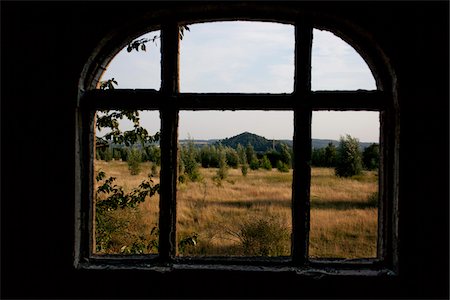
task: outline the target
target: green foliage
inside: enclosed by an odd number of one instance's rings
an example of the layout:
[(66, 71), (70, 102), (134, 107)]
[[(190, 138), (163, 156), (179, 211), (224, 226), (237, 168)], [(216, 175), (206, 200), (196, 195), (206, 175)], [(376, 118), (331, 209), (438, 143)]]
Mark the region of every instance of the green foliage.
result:
[(290, 230), (275, 218), (265, 219), (250, 220), (240, 225), (240, 229), (237, 235), (241, 243), (245, 255), (256, 256), (278, 256), (289, 255), (290, 239)]
[[(151, 42), (155, 44), (156, 47), (157, 45), (157, 40), (161, 39), (160, 38), (160, 35), (155, 35), (151, 38), (142, 38), (134, 40), (129, 43), (127, 47), (127, 52), (130, 52), (134, 50), (138, 52), (140, 50), (145, 52), (147, 50), (146, 43)], [(186, 25), (182, 25), (180, 26), (179, 27), (180, 39), (182, 40), (183, 39), (185, 30), (190, 31), (189, 27)]]
[(241, 144), (238, 144), (236, 148), (236, 151), (238, 155), (239, 160), (239, 164), (246, 164), (248, 163), (246, 154), (246, 150), (244, 148)]
[(161, 152), (160, 147), (153, 145), (152, 145), (145, 147), (145, 149), (146, 159), (154, 163), (158, 166), (160, 166), (161, 160)]
[(379, 149), (379, 145), (375, 143), (374, 143), (367, 147), (365, 148), (362, 155), (363, 165), (364, 163), (364, 168), (368, 170), (373, 170), (378, 169), (379, 165), (380, 156)]
[(205, 168), (214, 167), (218, 167), (219, 165), (218, 151), (216, 147), (213, 145), (206, 145), (201, 148), (200, 153), (200, 162), (202, 167)]
[(330, 142), (325, 149), (325, 157), (324, 159), (325, 165), (323, 166), (328, 167), (334, 167), (336, 163), (337, 155), (337, 150), (333, 143)]
[(323, 148), (313, 149), (312, 152), (312, 164), (313, 166), (322, 167), (335, 167), (337, 156), (337, 150), (333, 143), (329, 142), (331, 143), (328, 143), (327, 147)]
[(280, 147), (280, 159), (282, 163), (288, 166), (288, 168), (291, 166), (292, 162), (292, 157), (287, 145), (285, 144), (281, 144)]
[(289, 172), (290, 168), (289, 169), (289, 165), (288, 165), (280, 160), (278, 160), (276, 166), (278, 171), (283, 172)]
[(113, 155), (112, 150), (110, 147), (108, 147), (104, 149), (103, 154), (103, 160), (107, 162), (111, 161), (113, 159)]
[(141, 170), (142, 154), (140, 149), (133, 147), (130, 149), (128, 149), (128, 153), (127, 162), (129, 170), (131, 175), (137, 175), (139, 174)]
[(260, 164), (261, 168), (265, 169), (266, 170), (272, 170), (272, 165), (270, 161), (267, 156), (268, 155), (264, 155), (261, 160)]
[(117, 81), (113, 78), (103, 81), (100, 81), (99, 84), (99, 88), (102, 90), (110, 89), (114, 89), (114, 85), (118, 85)]
[(197, 161), (198, 154), (198, 150), (195, 146), (192, 140), (189, 140), (187, 144), (180, 147), (180, 152), (181, 160), (183, 163), (183, 172), (189, 180), (193, 182), (201, 180), (201, 175), (199, 169), (199, 165)]
[[(147, 130), (140, 125), (139, 111), (133, 110), (124, 110), (118, 111), (102, 110), (99, 115), (97, 113), (96, 126), (99, 131), (103, 128), (109, 128), (111, 131), (104, 136), (98, 139), (105, 143), (110, 142), (127, 146), (132, 146), (139, 143), (143, 146), (146, 144), (150, 144), (159, 141), (159, 132), (152, 136), (149, 134)], [(134, 124), (132, 130), (124, 131), (122, 132), (119, 128), (119, 120), (124, 118), (126, 118)]]
[(150, 176), (155, 177), (159, 176), (158, 171), (157, 165), (156, 163), (152, 163), (151, 165), (151, 169)]
[[(123, 188), (114, 184), (115, 178), (111, 177), (106, 179), (106, 175), (103, 171), (99, 171), (96, 177), (96, 181), (100, 183), (95, 194), (95, 229), (96, 251), (101, 252), (106, 252), (110, 251), (113, 245), (113, 236), (118, 233), (124, 233), (126, 226), (130, 220), (119, 219), (115, 216), (114, 212), (118, 210), (130, 210), (127, 212), (133, 212), (137, 205), (145, 201), (146, 197), (151, 197), (159, 191), (159, 184), (154, 185), (151, 178), (142, 182), (139, 186), (128, 193), (124, 192)], [(140, 253), (140, 241), (145, 238), (140, 236), (138, 241), (133, 242), (131, 246), (122, 247), (121, 251), (125, 253)], [(119, 215), (125, 214), (121, 212)]]
[(228, 147), (225, 147), (226, 161), (227, 165), (232, 168), (237, 168), (239, 165), (239, 156), (236, 150), (232, 148)]
[(274, 150), (271, 150), (265, 153), (265, 155), (269, 160), (273, 169), (274, 168), (277, 166), (277, 161), (281, 160), (281, 155), (278, 151)]
[(349, 177), (361, 174), (362, 170), (362, 157), (361, 153), (359, 149), (359, 141), (357, 138), (353, 138), (349, 135), (344, 136), (346, 137), (341, 137), (339, 146), (337, 150), (337, 158), (335, 170), (335, 174), (340, 177)]
[(249, 167), (247, 163), (245, 163), (241, 165), (241, 170), (242, 174), (244, 177), (247, 176), (248, 172), (248, 169)]
[(246, 148), (246, 155), (247, 161), (251, 170), (255, 170), (259, 169), (259, 161), (252, 145), (249, 143)]
[(216, 175), (214, 178), (215, 181), (220, 185), (222, 180), (224, 180), (228, 175), (228, 168), (226, 160), (226, 156), (225, 149), (222, 147), (220, 147), (219, 152), (219, 167), (217, 171)]
[(108, 210), (115, 210), (119, 208), (135, 207), (140, 203), (144, 202), (147, 196), (152, 197), (155, 193), (159, 192), (159, 184), (153, 185), (153, 181), (150, 176), (148, 180), (144, 180), (140, 185), (129, 193), (125, 194), (123, 188), (112, 183), (117, 179), (114, 177), (110, 177), (105, 180), (106, 174), (100, 170), (96, 177), (96, 182), (103, 182), (97, 189), (96, 194), (96, 200), (99, 200), (99, 196), (103, 194), (108, 196), (105, 200), (96, 201), (96, 207), (97, 211)]

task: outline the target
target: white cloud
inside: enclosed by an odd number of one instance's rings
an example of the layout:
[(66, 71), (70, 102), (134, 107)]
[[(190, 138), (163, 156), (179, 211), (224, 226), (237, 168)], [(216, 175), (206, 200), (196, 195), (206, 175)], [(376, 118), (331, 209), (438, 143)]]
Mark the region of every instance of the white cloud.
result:
[(312, 62), (312, 90), (350, 90), (365, 89), (369, 90), (376, 89), (375, 81), (371, 72), (367, 65), (360, 55), (349, 45), (332, 33), (325, 31), (314, 30), (313, 35)]
[[(213, 23), (190, 25), (190, 31), (186, 32), (180, 46), (180, 87), (182, 92), (245, 92), (290, 93), (293, 89), (294, 67), (294, 27), (290, 25), (256, 22), (217, 22)], [(376, 89), (372, 74), (363, 60), (355, 50), (339, 38), (328, 32), (314, 30), (312, 61), (312, 90), (337, 90)], [(269, 138), (292, 138), (293, 112), (231, 112), (225, 113), (209, 111), (207, 112), (181, 112), (179, 134), (180, 138), (186, 138), (188, 133), (195, 138), (224, 138), (246, 131), (253, 132)], [(160, 49), (149, 43), (147, 52), (120, 52), (111, 63), (103, 78), (117, 78), (120, 88), (160, 88)], [(357, 137), (362, 141), (377, 141), (379, 133), (378, 113), (339, 113), (315, 112), (313, 120), (313, 137), (338, 139), (341, 134), (349, 133)], [(152, 114), (143, 113), (143, 124), (147, 124), (152, 131), (159, 129), (159, 117)]]
[(180, 85), (181, 91), (190, 92), (289, 92), (293, 90), (280, 90), (283, 86), (276, 84), (277, 79), (269, 69), (274, 65), (292, 63), (294, 52), (294, 31), (292, 26), (257, 22), (219, 22), (215, 23), (190, 25), (191, 30), (181, 43), (180, 52)]

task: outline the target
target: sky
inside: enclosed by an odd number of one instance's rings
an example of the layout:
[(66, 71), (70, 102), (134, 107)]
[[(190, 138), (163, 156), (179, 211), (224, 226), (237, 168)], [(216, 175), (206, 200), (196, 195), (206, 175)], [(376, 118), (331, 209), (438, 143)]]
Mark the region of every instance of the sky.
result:
[[(293, 92), (294, 64), (294, 29), (293, 25), (259, 22), (240, 22), (233, 21), (189, 25), (190, 31), (186, 31), (180, 45), (180, 92), (230, 92), (253, 93), (289, 93)], [(293, 111), (180, 111), (179, 138), (208, 139), (220, 139), (233, 136), (246, 131), (260, 135), (270, 139), (293, 139)], [(357, 52), (350, 46), (330, 32), (314, 30), (313, 35), (312, 62), (312, 90), (339, 90), (376, 89), (375, 81), (367, 65)], [(113, 78), (118, 82), (118, 88), (143, 88), (160, 90), (160, 43), (158, 39), (156, 43), (148, 43), (146, 52), (128, 52), (124, 49), (116, 55), (103, 75), (102, 80)], [(363, 142), (379, 142), (379, 114), (375, 112), (334, 112), (322, 111), (313, 113), (312, 130), (312, 138), (339, 140), (340, 136), (349, 134)], [(159, 113), (154, 111), (141, 113), (142, 125), (151, 132), (159, 131)], [(123, 129), (131, 129), (131, 123), (123, 122)], [(142, 37), (159, 36), (159, 32), (152, 32)]]

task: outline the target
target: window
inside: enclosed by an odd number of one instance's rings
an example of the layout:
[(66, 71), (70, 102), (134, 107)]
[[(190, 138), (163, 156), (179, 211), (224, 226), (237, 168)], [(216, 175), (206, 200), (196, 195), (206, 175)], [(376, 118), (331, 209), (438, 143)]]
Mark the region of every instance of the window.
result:
[[(80, 99), (78, 136), (79, 140), (78, 199), (77, 203), (80, 214), (78, 218), (76, 265), (80, 267), (119, 265), (125, 267), (157, 268), (169, 264), (176, 267), (191, 265), (199, 268), (205, 265), (219, 268), (226, 265), (265, 266), (276, 268), (294, 268), (301, 267), (305, 274), (312, 269), (334, 268), (345, 273), (349, 270), (365, 271), (371, 274), (378, 274), (392, 268), (395, 259), (393, 230), (396, 220), (393, 216), (395, 209), (395, 156), (394, 114), (387, 104), (388, 94), (380, 88), (376, 90), (333, 90), (312, 90), (311, 58), (314, 30), (313, 23), (307, 20), (278, 20), (294, 27), (295, 57), (293, 64), (294, 79), (292, 91), (283, 87), (279, 92), (268, 94), (264, 91), (250, 92), (239, 87), (232, 87), (232, 92), (213, 93), (209, 90), (203, 91), (194, 85), (185, 92), (180, 92), (180, 84), (190, 79), (182, 77), (184, 62), (180, 63), (180, 26), (185, 26), (182, 19), (177, 22), (164, 23), (153, 30), (161, 29), (161, 88), (157, 90), (142, 89), (86, 90)], [(291, 208), (292, 224), (290, 254), (287, 258), (224, 257), (202, 258), (177, 256), (177, 225), (178, 139), (179, 117), (183, 111), (206, 111), (289, 111), (293, 113), (293, 146), (294, 152)], [(323, 110), (346, 111), (365, 111), (378, 112), (380, 119), (380, 161), (378, 207), (376, 258), (353, 260), (310, 259), (311, 183), (311, 163), (313, 114)], [(160, 145), (161, 156), (158, 253), (133, 256), (99, 256), (92, 252), (93, 240), (93, 200), (94, 164), (94, 133), (95, 113), (99, 110), (159, 110), (161, 122)], [(96, 84), (92, 80), (91, 89)], [(383, 82), (377, 82), (380, 87)]]

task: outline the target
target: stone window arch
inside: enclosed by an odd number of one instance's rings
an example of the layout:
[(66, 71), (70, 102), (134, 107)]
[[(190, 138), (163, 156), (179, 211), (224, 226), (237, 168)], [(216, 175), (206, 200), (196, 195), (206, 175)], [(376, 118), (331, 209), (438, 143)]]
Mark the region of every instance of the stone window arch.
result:
[[(395, 273), (397, 264), (397, 247), (396, 243), (398, 218), (397, 198), (398, 192), (399, 105), (396, 100), (397, 83), (395, 73), (383, 51), (364, 30), (329, 13), (277, 4), (263, 5), (234, 3), (186, 6), (182, 6), (169, 10), (155, 10), (143, 13), (131, 22), (113, 29), (99, 44), (84, 67), (79, 82), (79, 95), (77, 108), (76, 195), (76, 241), (74, 265), (79, 268), (109, 268), (113, 265), (117, 267), (163, 270), (188, 267), (201, 268), (226, 268), (231, 264), (235, 268), (249, 269), (265, 266), (270, 270), (274, 269), (290, 271), (294, 270), (299, 274), (316, 274), (317, 270), (324, 273), (378, 275)], [(251, 259), (237, 261), (230, 258), (215, 260), (185, 260), (176, 257), (176, 189), (178, 112), (182, 109), (211, 110), (287, 109), (294, 111), (294, 149), (296, 157), (303, 158), (295, 160), (294, 169), (292, 209), (293, 223), (291, 258), (287, 261), (268, 260), (258, 261)], [(367, 110), (380, 112), (380, 141), (381, 157), (380, 168), (378, 254), (377, 259), (354, 262), (338, 261), (311, 261), (308, 256), (310, 164), (311, 148), (311, 115), (313, 110)], [(161, 111), (161, 186), (159, 255), (155, 257), (141, 256), (137, 257), (101, 258), (93, 256), (90, 250), (92, 227), (93, 163), (93, 129), (95, 111), (101, 109), (151, 109)], [(295, 25), (295, 69), (294, 90), (293, 94), (221, 94), (179, 93), (179, 69), (178, 62), (179, 40), (179, 25), (217, 21), (234, 20), (278, 22)], [(311, 55), (312, 33), (314, 28), (330, 31), (352, 46), (364, 59), (375, 78), (377, 89), (370, 91), (311, 91)], [(96, 90), (101, 75), (114, 56), (131, 40), (147, 32), (161, 29), (161, 90)]]

